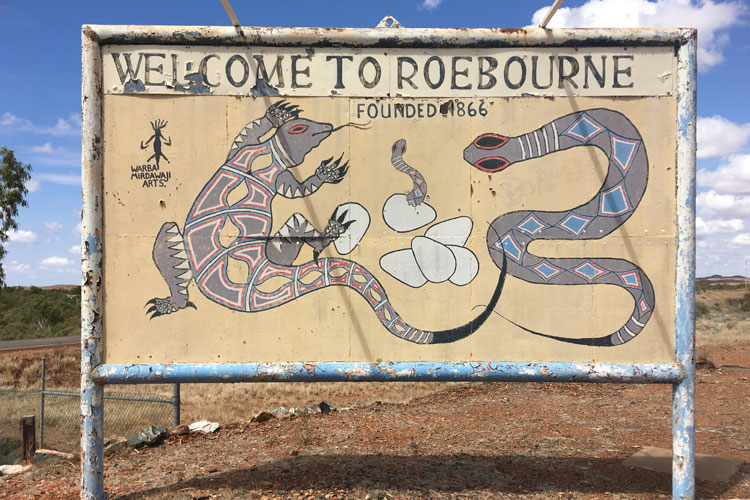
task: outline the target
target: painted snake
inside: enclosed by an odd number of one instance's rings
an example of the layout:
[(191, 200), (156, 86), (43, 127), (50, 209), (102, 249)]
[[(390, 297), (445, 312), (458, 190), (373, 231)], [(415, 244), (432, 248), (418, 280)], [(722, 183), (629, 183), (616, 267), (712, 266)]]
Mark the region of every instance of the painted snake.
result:
[(407, 193), (406, 198), (409, 205), (418, 206), (423, 202), (427, 196), (427, 184), (421, 173), (403, 161), (403, 155), (406, 151), (406, 140), (400, 139), (392, 145), (392, 151), (391, 162), (395, 169), (409, 176), (413, 184), (413, 188)]
[(564, 338), (532, 331), (520, 325), (516, 325), (533, 334), (577, 344), (599, 346), (614, 346), (624, 344), (637, 336), (651, 317), (655, 303), (653, 287), (646, 274), (636, 265), (626, 260), (613, 258), (544, 258), (528, 251), (528, 245), (534, 240), (573, 240), (602, 238), (621, 226), (633, 213), (642, 199), (648, 180), (648, 162), (645, 146), (636, 127), (621, 113), (606, 109), (590, 109), (561, 117), (531, 132), (513, 138), (487, 132), (479, 136), (464, 150), (464, 159), (476, 168), (486, 172), (499, 172), (514, 164), (578, 146), (595, 146), (605, 153), (609, 161), (606, 178), (598, 193), (588, 201), (572, 209), (563, 211), (517, 211), (501, 215), (492, 222), (487, 233), (487, 246), (495, 264), (513, 276), (532, 283), (570, 285), (606, 284), (616, 285), (628, 291), (634, 299), (635, 306), (629, 320), (615, 332), (598, 338)]
[[(175, 221), (165, 223), (157, 236), (153, 252), (154, 262), (170, 288), (170, 297), (148, 300), (150, 318), (173, 313), (186, 307), (196, 307), (188, 300), (187, 287), (192, 280), (207, 298), (234, 311), (255, 312), (272, 309), (314, 291), (333, 286), (347, 286), (365, 299), (386, 329), (401, 339), (420, 344), (453, 342), (469, 335), (486, 321), (499, 299), (506, 274), (503, 270), (487, 307), (472, 320), (463, 326), (441, 331), (426, 331), (409, 326), (393, 308), (381, 284), (369, 271), (355, 262), (341, 258), (317, 258), (320, 252), (346, 230), (345, 215), (334, 212), (323, 232), (319, 232), (301, 213), (293, 214), (275, 235), (271, 236), (272, 220), (271, 203), (276, 195), (292, 198), (310, 196), (327, 183), (335, 184), (342, 180), (349, 165), (329, 159), (321, 163), (314, 174), (300, 183), (290, 171), (301, 164), (307, 154), (335, 131), (352, 123), (335, 128), (330, 124), (299, 118), (300, 110), (281, 101), (271, 106), (263, 117), (248, 124), (236, 138), (225, 161), (201, 191), (188, 214), (182, 236)], [(232, 259), (245, 263), (249, 269), (247, 281), (237, 282), (229, 278), (228, 268)], [(223, 227), (230, 222), (239, 230), (239, 237), (226, 246), (219, 237)], [(292, 265), (305, 243), (313, 248), (315, 260), (301, 265)], [(228, 202), (230, 193), (243, 185), (248, 195), (233, 204)], [(271, 290), (264, 290), (273, 278), (283, 278), (285, 283)], [(259, 140), (274, 128), (276, 132), (266, 141)], [(267, 160), (255, 162), (264, 156)]]

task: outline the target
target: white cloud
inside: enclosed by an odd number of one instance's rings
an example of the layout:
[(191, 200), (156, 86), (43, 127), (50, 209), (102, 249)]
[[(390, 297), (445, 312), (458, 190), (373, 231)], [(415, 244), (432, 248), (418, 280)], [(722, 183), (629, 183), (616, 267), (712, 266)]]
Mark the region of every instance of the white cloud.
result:
[(745, 154), (741, 155), (733, 155), (728, 158), (728, 163), (724, 164), (713, 170), (700, 169), (697, 174), (698, 184), (703, 187), (709, 187), (718, 193), (727, 194), (746, 194), (750, 195), (750, 154)]
[(706, 236), (721, 233), (735, 233), (744, 229), (744, 224), (743, 220), (735, 218), (733, 219), (721, 219), (705, 220), (700, 217), (696, 217), (696, 233), (698, 237)]
[(77, 222), (79, 223), (74, 227), (75, 228), (71, 231), (75, 234), (80, 237), (82, 233), (82, 224), (81, 222)]
[(66, 118), (58, 118), (56, 122), (53, 126), (38, 126), (31, 121), (25, 118), (19, 117), (9, 112), (5, 112), (0, 117), (0, 128), (13, 132), (25, 132), (56, 136), (72, 136), (79, 135), (81, 123), (79, 115), (72, 113)]
[(68, 249), (68, 253), (69, 253), (72, 255), (80, 256), (81, 252), (81, 248), (80, 245), (73, 245)]
[(37, 235), (33, 231), (19, 230), (13, 230), (8, 233), (9, 241), (15, 243), (20, 243), (31, 244), (37, 241)]
[(56, 221), (51, 221), (49, 222), (45, 222), (45, 228), (51, 231), (55, 231), (59, 230), (63, 228), (62, 224)]
[(26, 189), (27, 187), (28, 192), (32, 193), (38, 191), (41, 186), (41, 182), (37, 179), (32, 177), (25, 184)]
[(42, 183), (45, 182), (62, 185), (73, 186), (81, 186), (81, 179), (80, 174), (63, 174), (39, 172), (35, 172), (32, 178), (24, 184), (29, 192), (35, 192), (41, 189)]
[(33, 146), (29, 149), (32, 154), (31, 164), (35, 165), (44, 165), (65, 166), (76, 167), (80, 166), (81, 160), (80, 153), (76, 151), (72, 151), (62, 146), (53, 146), (51, 142), (46, 142), (39, 146)]
[[(720, 1), (706, 0), (702, 1), (684, 0), (589, 0), (579, 7), (564, 7), (559, 9), (549, 24), (549, 28), (569, 27), (574, 28), (596, 27), (601, 28), (670, 27), (693, 27), (698, 29), (698, 52), (699, 68), (703, 70), (722, 62), (724, 57), (722, 50), (729, 42), (729, 35), (724, 31), (733, 26), (742, 24), (741, 18), (747, 11), (746, 5), (740, 1)], [(537, 26), (548, 11), (549, 5), (536, 11), (532, 18), (533, 25)]]
[(52, 135), (76, 135), (80, 134), (81, 120), (80, 115), (72, 113), (66, 118), (59, 118), (51, 130)]
[(420, 7), (424, 9), (431, 10), (432, 10), (438, 7), (442, 1), (443, 0), (423, 0), (423, 1)]
[(40, 263), (40, 268), (45, 269), (63, 270), (63, 269), (67, 268), (73, 264), (73, 261), (67, 258), (63, 257), (56, 256), (52, 256), (42, 260)]
[(31, 267), (30, 265), (13, 260), (9, 264), (8, 269), (13, 272), (21, 273), (25, 273), (29, 271), (30, 271)]
[[(696, 244), (696, 260), (698, 276), (707, 276), (717, 274), (726, 276), (740, 274), (747, 274), (750, 270), (748, 256), (748, 247), (750, 247), (750, 233), (746, 232), (736, 233), (717, 233), (707, 237), (700, 237)], [(745, 227), (750, 226), (750, 219), (745, 219)]]
[(740, 233), (733, 238), (730, 243), (734, 245), (741, 246), (746, 246), (750, 247), (750, 233)]
[(7, 127), (14, 127), (23, 129), (33, 127), (33, 125), (30, 121), (16, 116), (9, 112), (4, 112), (0, 117), (0, 126)]
[(720, 194), (713, 190), (697, 194), (696, 201), (697, 209), (702, 217), (708, 215), (733, 218), (750, 216), (750, 196), (741, 196), (730, 194)]
[(729, 154), (741, 150), (750, 138), (750, 124), (737, 124), (718, 116), (698, 119), (698, 156), (704, 157), (726, 156), (720, 165), (713, 169), (701, 169), (696, 173), (699, 187), (710, 189), (697, 195), (697, 210), (699, 215), (696, 219), (697, 247), (697, 271), (699, 276), (719, 274), (728, 275), (748, 273), (747, 259), (750, 236), (746, 229), (750, 226), (750, 154)]
[(46, 142), (41, 146), (33, 146), (30, 148), (32, 152), (48, 154), (53, 154), (56, 152), (56, 148), (54, 148), (50, 142)]
[(75, 186), (81, 185), (81, 179), (80, 174), (61, 174), (43, 173), (35, 174), (35, 178), (39, 181), (43, 181), (50, 182), (56, 184)]
[(697, 121), (697, 133), (698, 147), (697, 154), (698, 158), (702, 158), (722, 156), (726, 156), (740, 151), (750, 138), (750, 123), (742, 124), (738, 124), (717, 115), (710, 117), (699, 117)]

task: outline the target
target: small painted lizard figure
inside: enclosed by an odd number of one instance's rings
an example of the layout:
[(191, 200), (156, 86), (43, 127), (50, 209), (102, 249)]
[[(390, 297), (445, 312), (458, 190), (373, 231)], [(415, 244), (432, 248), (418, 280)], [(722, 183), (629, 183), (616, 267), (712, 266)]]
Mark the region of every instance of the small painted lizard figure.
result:
[(149, 144), (153, 142), (153, 149), (154, 153), (146, 160), (148, 162), (154, 159), (157, 167), (159, 167), (160, 158), (164, 158), (169, 163), (170, 163), (169, 159), (162, 153), (162, 146), (172, 146), (171, 137), (167, 138), (162, 144), (163, 135), (161, 131), (165, 128), (168, 122), (160, 120), (157, 120), (151, 123), (152, 129), (154, 130), (154, 134), (144, 144), (142, 140), (140, 146), (142, 150), (148, 149)]

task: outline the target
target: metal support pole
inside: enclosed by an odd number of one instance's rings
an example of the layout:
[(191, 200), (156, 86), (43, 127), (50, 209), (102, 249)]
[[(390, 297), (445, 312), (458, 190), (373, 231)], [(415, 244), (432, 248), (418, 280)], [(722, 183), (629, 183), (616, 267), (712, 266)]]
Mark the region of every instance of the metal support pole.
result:
[(548, 24), (563, 2), (565, 0), (556, 0), (550, 8), (540, 24), (539, 25), (540, 28), (546, 28)]
[(80, 499), (99, 500), (105, 498), (103, 486), (103, 385), (95, 383), (93, 373), (102, 360), (102, 231), (102, 132), (101, 118), (102, 108), (101, 75), (102, 62), (98, 36), (90, 27), (84, 26), (82, 32), (82, 140), (82, 225), (81, 259), (82, 264), (81, 311), (81, 470)]
[(107, 384), (233, 382), (360, 381), (490, 381), (565, 382), (676, 383), (682, 379), (682, 370), (675, 363), (649, 364), (559, 363), (467, 362), (378, 362), (374, 363), (336, 362), (307, 363), (295, 362), (291, 363), (195, 363), (100, 365), (93, 375), (96, 381)]
[(694, 500), (695, 494), (695, 386), (692, 374), (684, 379), (681, 383), (673, 385), (673, 469), (672, 473), (673, 479), (672, 489), (674, 500)]
[(40, 448), (44, 448), (44, 433), (45, 411), (45, 394), (46, 386), (45, 382), (46, 376), (46, 358), (42, 356), (41, 363), (41, 379), (40, 402)]
[(181, 398), (180, 391), (180, 384), (176, 382), (173, 386), (173, 394), (172, 398), (173, 412), (173, 427), (180, 425), (181, 416), (180, 415)]
[(229, 1), (230, 0), (220, 0), (227, 14), (232, 22), (235, 29), (240, 36), (244, 36), (240, 22), (237, 17)]
[(687, 500), (695, 499), (695, 274), (695, 213), (696, 101), (697, 66), (696, 61), (696, 30), (690, 30), (684, 44), (680, 45), (678, 56), (677, 81), (678, 88), (677, 117), (678, 122), (677, 151), (677, 234), (675, 344), (675, 359), (681, 368), (684, 378), (673, 386), (673, 498)]

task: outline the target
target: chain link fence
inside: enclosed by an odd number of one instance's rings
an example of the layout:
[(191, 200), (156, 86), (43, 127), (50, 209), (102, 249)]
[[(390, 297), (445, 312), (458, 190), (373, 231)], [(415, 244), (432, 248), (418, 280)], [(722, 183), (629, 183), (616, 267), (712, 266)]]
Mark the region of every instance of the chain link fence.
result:
[[(39, 389), (0, 388), (0, 404), (3, 410), (0, 414), (0, 458), (3, 464), (15, 463), (20, 459), (22, 447), (20, 427), (21, 416), (36, 415), (37, 447), (70, 452), (77, 451), (80, 440), (80, 397), (77, 385), (79, 379), (68, 376), (63, 378), (54, 375), (49, 381), (46, 375), (47, 362), (43, 357), (36, 373), (36, 384), (31, 380), (15, 380), (16, 387), (35, 386)], [(104, 436), (134, 434), (148, 425), (171, 426), (179, 422), (179, 409), (180, 405), (179, 386), (148, 386), (154, 392), (144, 392), (144, 385), (134, 386), (104, 386)], [(30, 370), (26, 370), (25, 376), (31, 375)]]

